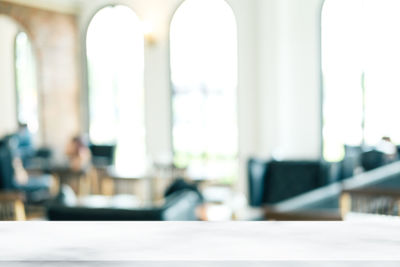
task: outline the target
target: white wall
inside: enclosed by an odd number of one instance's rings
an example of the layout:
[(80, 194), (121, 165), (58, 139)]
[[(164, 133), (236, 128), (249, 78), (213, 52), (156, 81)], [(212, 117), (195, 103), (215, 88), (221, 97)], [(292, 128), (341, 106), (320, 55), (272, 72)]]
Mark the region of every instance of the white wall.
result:
[[(227, 0), (236, 15), (238, 30), (238, 104), (240, 179), (237, 185), (239, 190), (246, 192), (246, 172), (245, 165), (249, 156), (256, 155), (264, 157), (277, 156), (286, 159), (316, 159), (320, 157), (321, 132), (320, 59), (319, 45), (320, 11), (323, 0)], [(95, 0), (82, 2), (80, 13), (80, 26), (83, 38), (90, 19), (99, 8), (111, 3), (125, 4), (133, 8), (139, 18), (153, 25), (157, 41), (156, 45), (146, 48), (145, 73), (147, 137), (148, 151), (152, 157), (171, 151), (171, 120), (168, 41), (169, 23), (175, 10), (183, 0), (124, 0), (118, 1)], [(83, 91), (83, 104), (87, 103), (86, 95)], [(87, 118), (82, 121), (83, 125), (87, 124)], [(85, 80), (83, 80), (83, 88), (87, 87)]]
[(238, 85), (237, 92), (239, 147), (239, 179), (236, 185), (237, 190), (247, 193), (247, 172), (246, 165), (249, 157), (256, 155), (260, 137), (259, 132), (259, 110), (257, 101), (258, 95), (258, 74), (257, 70), (258, 54), (257, 46), (258, 28), (256, 17), (257, 7), (257, 1), (253, 0), (229, 0), (228, 2), (231, 6), (236, 17), (238, 30)]
[(0, 14), (0, 36), (1, 40), (0, 45), (0, 138), (7, 134), (14, 133), (17, 129), (17, 118), (16, 97), (14, 65), (14, 43), (16, 34), (18, 30), (18, 25), (12, 20), (6, 16)]
[(259, 54), (258, 68), (259, 76), (259, 94), (258, 103), (260, 107), (259, 122), (260, 127), (259, 154), (263, 156), (274, 156), (284, 159), (319, 159), (321, 154), (321, 131), (320, 54), (320, 11), (323, 0), (259, 0), (258, 16), (259, 34), (258, 50)]

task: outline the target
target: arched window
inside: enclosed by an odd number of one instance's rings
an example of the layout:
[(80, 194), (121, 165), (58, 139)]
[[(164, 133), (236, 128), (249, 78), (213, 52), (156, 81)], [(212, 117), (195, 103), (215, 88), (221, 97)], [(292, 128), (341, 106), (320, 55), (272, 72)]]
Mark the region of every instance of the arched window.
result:
[(324, 86), (323, 91), (323, 125), (324, 157), (329, 160), (340, 160), (343, 156), (343, 145), (363, 145), (372, 146), (378, 143), (383, 136), (389, 136), (395, 143), (400, 144), (400, 124), (396, 122), (400, 113), (400, 106), (397, 101), (400, 97), (400, 83), (398, 77), (400, 70), (400, 35), (396, 34), (400, 28), (400, 2), (395, 0), (326, 0), (322, 12), (322, 66)]
[(95, 144), (116, 144), (115, 166), (117, 171), (138, 174), (144, 172), (146, 161), (145, 128), (144, 117), (144, 95), (143, 80), (144, 58), (144, 38), (141, 24), (134, 11), (124, 5), (106, 7), (97, 12), (91, 21), (87, 30), (86, 49), (87, 54), (89, 97), (89, 131), (91, 142)]
[(173, 140), (174, 160), (175, 164), (182, 167), (187, 166), (189, 174), (195, 178), (209, 178), (224, 179), (231, 182), (237, 175), (237, 151), (238, 143), (236, 95), (237, 77), (237, 30), (235, 17), (231, 8), (224, 0), (185, 0), (175, 13), (170, 28), (170, 55), (172, 88), (173, 128)]
[(26, 32), (21, 31), (16, 35), (15, 42), (15, 80), (17, 96), (17, 112), (18, 122), (22, 124), (27, 124), (29, 130), (33, 133), (37, 132), (39, 123), (38, 118), (38, 95), (36, 75), (36, 67), (31, 44)]
[(31, 133), (37, 133), (39, 126), (38, 93), (36, 65), (34, 53), (29, 36), (17, 22), (10, 17), (0, 14), (0, 108), (0, 137), (7, 134), (15, 133), (18, 129), (18, 123), (27, 125)]

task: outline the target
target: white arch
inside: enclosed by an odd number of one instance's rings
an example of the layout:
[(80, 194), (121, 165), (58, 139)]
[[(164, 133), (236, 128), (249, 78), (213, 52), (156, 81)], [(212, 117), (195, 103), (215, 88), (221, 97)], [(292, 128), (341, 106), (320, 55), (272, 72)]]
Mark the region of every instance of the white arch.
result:
[(117, 147), (115, 163), (117, 168), (122, 172), (144, 172), (146, 157), (146, 150), (144, 112), (144, 92), (143, 83), (144, 61), (144, 38), (141, 23), (133, 10), (126, 6), (117, 5), (102, 8), (93, 17), (88, 27), (86, 39), (87, 67), (88, 65), (89, 111), (90, 124), (89, 128), (90, 138), (93, 143), (116, 143)]
[(237, 102), (237, 29), (235, 16), (230, 6), (223, 0), (187, 0), (182, 3), (173, 16), (170, 27), (170, 50), (171, 78), (173, 89), (173, 142), (175, 157), (175, 163), (179, 165), (189, 165), (193, 170), (193, 176), (199, 176), (216, 178), (237, 177), (237, 170), (236, 161), (238, 145), (237, 114), (236, 106)]

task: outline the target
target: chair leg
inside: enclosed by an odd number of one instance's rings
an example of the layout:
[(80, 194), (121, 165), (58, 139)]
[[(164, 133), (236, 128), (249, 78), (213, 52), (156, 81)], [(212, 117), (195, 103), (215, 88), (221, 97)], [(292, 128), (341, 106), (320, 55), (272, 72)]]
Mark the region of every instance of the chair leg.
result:
[(114, 195), (114, 184), (113, 180), (109, 178), (103, 177), (101, 180), (101, 193), (104, 195)]
[(347, 214), (347, 213), (351, 211), (351, 198), (350, 194), (346, 193), (343, 193), (340, 197), (340, 201), (339, 205), (340, 209), (340, 213), (343, 220)]
[(14, 210), (15, 218), (13, 218), (17, 221), (25, 221), (26, 219), (25, 211), (23, 202), (19, 200), (16, 200), (14, 204)]

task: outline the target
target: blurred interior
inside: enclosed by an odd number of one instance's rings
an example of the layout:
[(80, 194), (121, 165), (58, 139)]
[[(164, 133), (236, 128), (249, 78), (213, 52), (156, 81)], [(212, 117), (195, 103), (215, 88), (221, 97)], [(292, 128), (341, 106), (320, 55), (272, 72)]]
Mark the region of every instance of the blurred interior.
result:
[(0, 0), (0, 220), (128, 220), (132, 221), (187, 220), (217, 221), (246, 220), (386, 220), (400, 217), (400, 126), (397, 122), (400, 107), (397, 103), (400, 96), (400, 36), (394, 34), (400, 25), (400, 2), (396, 0), (129, 0), (120, 1), (100, 0)]

